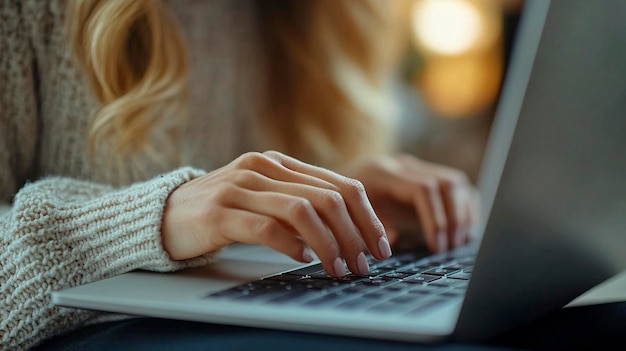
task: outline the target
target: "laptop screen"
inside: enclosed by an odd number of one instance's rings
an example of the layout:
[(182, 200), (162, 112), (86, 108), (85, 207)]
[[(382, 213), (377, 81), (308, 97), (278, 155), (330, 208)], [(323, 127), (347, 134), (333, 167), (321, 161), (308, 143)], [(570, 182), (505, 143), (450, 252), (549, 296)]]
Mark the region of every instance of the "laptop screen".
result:
[(626, 127), (626, 79), (624, 42), (626, 2), (552, 1), (527, 1), (522, 17), (514, 55), (505, 84), (479, 182), (484, 208), (481, 246), (457, 329), (459, 335), (473, 338), (494, 333), (513, 324), (529, 321), (545, 312), (561, 307), (588, 289), (626, 268), (626, 256), (622, 253), (626, 244), (626, 185), (625, 131)]

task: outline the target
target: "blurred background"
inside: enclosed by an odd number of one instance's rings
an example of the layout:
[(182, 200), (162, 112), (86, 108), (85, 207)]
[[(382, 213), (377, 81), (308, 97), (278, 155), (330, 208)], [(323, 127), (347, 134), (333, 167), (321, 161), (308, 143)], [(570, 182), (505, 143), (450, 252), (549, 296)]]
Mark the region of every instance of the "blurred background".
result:
[(449, 165), (466, 171), (472, 180), (476, 180), (508, 62), (524, 0), (412, 0), (407, 2), (406, 11), (402, 11), (408, 25), (407, 48), (401, 74), (407, 88), (399, 94), (401, 99), (403, 126), (399, 143), (401, 149), (415, 154), (424, 159)]

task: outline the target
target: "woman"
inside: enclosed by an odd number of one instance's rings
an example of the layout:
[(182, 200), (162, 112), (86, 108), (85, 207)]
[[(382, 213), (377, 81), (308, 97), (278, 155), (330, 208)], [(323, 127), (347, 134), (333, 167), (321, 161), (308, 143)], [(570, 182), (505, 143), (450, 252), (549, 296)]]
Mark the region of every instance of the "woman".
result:
[[(138, 269), (168, 271), (202, 265), (218, 258), (218, 250), (233, 242), (264, 244), (299, 261), (310, 262), (314, 251), (329, 274), (339, 277), (349, 271), (367, 273), (366, 251), (380, 260), (390, 256), (397, 233), (396, 209), (409, 209), (414, 220), (419, 220), (429, 249), (442, 250), (466, 241), (471, 223), (471, 187), (461, 172), (421, 161), (409, 155), (392, 156), (393, 108), (388, 87), (394, 63), (392, 8), (384, 1), (221, 1), (30, 0), (2, 2), (0, 34), (0, 199), (3, 203), (0, 230), (1, 295), (2, 299), (1, 348), (22, 349), (83, 324), (105, 320), (103, 314), (51, 306), (49, 291), (82, 284)], [(281, 150), (258, 153), (251, 150)]]

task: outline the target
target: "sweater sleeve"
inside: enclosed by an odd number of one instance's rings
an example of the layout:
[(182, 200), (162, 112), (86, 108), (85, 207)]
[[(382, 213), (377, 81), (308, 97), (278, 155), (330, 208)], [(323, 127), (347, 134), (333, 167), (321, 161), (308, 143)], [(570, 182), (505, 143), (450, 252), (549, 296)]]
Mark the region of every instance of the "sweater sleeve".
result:
[(64, 178), (49, 178), (28, 184), (17, 193), (12, 208), (0, 218), (0, 292), (2, 319), (0, 323), (0, 348), (21, 349), (29, 347), (45, 338), (73, 328), (92, 317), (94, 312), (53, 306), (50, 297), (51, 291), (95, 281), (137, 269), (168, 271), (207, 264), (212, 258), (212, 254), (185, 261), (172, 261), (162, 247), (160, 233), (162, 213), (168, 195), (178, 186), (203, 172), (190, 168), (182, 168), (148, 181), (117, 190), (109, 186)]
[(160, 235), (162, 214), (167, 197), (177, 186), (205, 172), (189, 168), (182, 168), (144, 182), (122, 188), (64, 177), (51, 177), (39, 179), (37, 165), (41, 126), (38, 110), (41, 106), (38, 90), (38, 66), (32, 40), (39, 33), (46, 33), (50, 19), (48, 1), (1, 0), (0, 5), (0, 350), (24, 350), (49, 337), (75, 328), (83, 323), (99, 317), (99, 313), (84, 310), (58, 307), (51, 304), (51, 291), (87, 283), (138, 269), (158, 271), (170, 271), (208, 263), (214, 255), (208, 255), (185, 261), (172, 261), (163, 248)]

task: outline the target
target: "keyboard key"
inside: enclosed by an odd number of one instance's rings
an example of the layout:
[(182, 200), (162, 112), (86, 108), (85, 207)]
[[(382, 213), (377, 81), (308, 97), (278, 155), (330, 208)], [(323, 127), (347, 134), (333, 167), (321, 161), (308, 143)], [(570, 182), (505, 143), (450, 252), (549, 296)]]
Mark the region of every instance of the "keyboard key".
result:
[(373, 305), (378, 303), (378, 300), (372, 299), (365, 299), (358, 297), (359, 298), (354, 298), (341, 303), (336, 306), (338, 308), (347, 310), (362, 309), (367, 308)]
[(418, 306), (412, 309), (407, 312), (408, 315), (418, 315), (422, 314), (435, 307), (446, 301), (445, 299), (433, 298), (435, 299), (430, 299), (426, 300)]
[(381, 299), (388, 295), (390, 293), (387, 291), (385, 291), (381, 289), (382, 290), (377, 290), (367, 293), (362, 297), (366, 298)]
[(372, 286), (383, 286), (391, 284), (398, 282), (392, 278), (388, 278), (383, 276), (379, 276), (379, 277), (370, 278), (369, 280), (361, 282), (361, 284)]
[(357, 283), (369, 280), (369, 276), (365, 276), (353, 274), (349, 274), (341, 278), (335, 278), (336, 282), (337, 281), (348, 283)]
[(418, 294), (405, 294), (393, 298), (389, 301), (395, 303), (408, 304), (412, 305), (418, 302), (420, 302), (429, 297), (428, 295)]
[(393, 269), (385, 268), (376, 268), (374, 269), (370, 269), (366, 276), (370, 277), (374, 277), (388, 273), (393, 271)]
[(267, 301), (268, 303), (277, 304), (282, 304), (299, 303), (307, 300), (311, 298), (320, 297), (320, 291), (308, 290), (296, 290), (284, 295), (278, 296)]
[(288, 290), (263, 289), (264, 290), (254, 290), (233, 299), (237, 301), (244, 300), (265, 300), (277, 297), (284, 295), (289, 294)]
[(430, 266), (418, 266), (410, 265), (412, 266), (404, 267), (400, 268), (396, 270), (396, 272), (407, 273), (412, 275), (413, 274), (422, 273), (428, 270), (432, 269), (432, 267)]
[(430, 283), (429, 285), (434, 286), (448, 287), (452, 287), (460, 285), (461, 285), (466, 281), (455, 279), (443, 278), (438, 280), (437, 280)]
[(440, 276), (425, 274), (418, 274), (420, 275), (416, 275), (403, 279), (404, 282), (415, 284), (423, 284), (431, 282), (437, 280), (441, 278)]
[(394, 254), (394, 258), (399, 261), (406, 264), (415, 262), (429, 255), (430, 254), (426, 251), (422, 252), (407, 252)]
[(391, 272), (389, 273), (383, 274), (382, 277), (390, 278), (395, 279), (402, 279), (410, 276), (414, 274), (409, 273), (399, 272)]
[(407, 290), (415, 286), (416, 285), (404, 282), (401, 282), (387, 286), (384, 287), (384, 290), (389, 291), (394, 291), (394, 292), (398, 291)]
[(310, 278), (319, 279), (324, 279), (331, 280), (335, 279), (335, 278), (329, 275), (324, 271), (318, 271), (320, 272), (310, 274)]
[(449, 290), (440, 294), (439, 296), (444, 297), (461, 297), (465, 295), (463, 291), (452, 289), (454, 290)]
[(353, 294), (363, 292), (371, 289), (371, 286), (365, 285), (354, 285), (356, 286), (351, 286), (343, 290), (344, 293), (349, 293)]
[(472, 273), (458, 272), (447, 277), (449, 278), (456, 279), (467, 280), (470, 278), (471, 274)]
[(440, 292), (446, 290), (446, 287), (435, 286), (431, 285), (413, 285), (413, 288), (412, 288), (407, 292), (413, 294), (432, 295)]
[(350, 296), (346, 294), (342, 294), (341, 292), (335, 292), (318, 297), (308, 301), (303, 305), (308, 306), (319, 306), (334, 305), (350, 297)]
[(390, 302), (384, 302), (373, 306), (369, 308), (370, 310), (375, 311), (379, 313), (398, 313), (405, 312), (406, 310), (406, 306), (402, 304)]
[(342, 283), (330, 280), (319, 279), (307, 278), (301, 278), (303, 279), (294, 280), (288, 283), (296, 285), (302, 285), (309, 289), (319, 290), (330, 289), (336, 287)]
[(396, 260), (395, 261), (389, 262), (385, 262), (384, 264), (375, 266), (376, 269), (382, 269), (395, 270), (395, 269), (404, 265), (406, 264)]
[(425, 273), (433, 275), (444, 276), (445, 276), (459, 272), (459, 270), (443, 268), (436, 268), (429, 270), (425, 271)]

